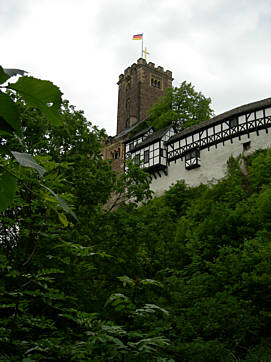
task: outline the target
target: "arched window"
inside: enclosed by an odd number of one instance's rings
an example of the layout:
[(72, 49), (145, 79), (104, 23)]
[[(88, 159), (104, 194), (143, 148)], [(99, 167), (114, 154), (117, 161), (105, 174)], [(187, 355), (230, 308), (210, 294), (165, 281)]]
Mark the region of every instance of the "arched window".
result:
[(161, 89), (162, 87), (162, 82), (160, 78), (156, 78), (156, 77), (152, 75), (151, 80), (150, 78), (150, 83), (152, 87), (158, 88)]

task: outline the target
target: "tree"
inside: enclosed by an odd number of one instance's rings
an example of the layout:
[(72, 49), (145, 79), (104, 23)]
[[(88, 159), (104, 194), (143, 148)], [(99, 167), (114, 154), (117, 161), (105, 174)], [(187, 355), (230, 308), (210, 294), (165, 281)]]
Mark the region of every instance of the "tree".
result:
[(184, 82), (183, 81), (179, 87), (168, 88), (165, 93), (160, 102), (153, 105), (149, 111), (149, 115), (148, 121), (153, 125), (156, 130), (163, 128), (172, 123), (176, 130), (179, 131), (183, 129), (206, 120), (213, 116), (213, 112), (210, 107), (211, 99), (205, 97), (202, 93), (195, 90), (191, 83)]
[[(132, 210), (139, 200), (143, 200), (145, 195), (150, 193), (144, 172), (136, 165), (132, 165), (126, 174), (118, 180), (109, 163), (101, 158), (101, 144), (104, 134), (86, 120), (81, 111), (77, 111), (65, 101), (61, 101), (61, 93), (52, 83), (29, 77), (22, 77), (15, 83), (4, 83), (10, 76), (0, 67), (0, 107), (0, 309), (0, 360), (48, 360), (74, 361), (88, 360), (99, 361), (131, 359), (137, 356), (158, 355), (167, 342), (158, 335), (152, 336), (136, 327), (129, 327), (129, 317), (137, 323), (142, 303), (124, 312), (127, 319), (126, 330), (117, 324), (123, 320), (118, 316), (113, 319), (105, 316), (105, 303), (111, 292), (105, 289), (97, 298), (97, 290), (102, 290), (101, 267), (106, 271), (104, 277), (110, 284), (112, 293), (120, 282), (115, 277), (112, 281), (112, 271), (109, 260), (113, 258), (107, 251), (99, 250), (98, 245), (111, 234), (112, 225), (106, 223), (110, 216), (104, 205), (113, 191), (126, 195), (134, 201), (124, 205)], [(150, 314), (155, 307), (143, 307)]]

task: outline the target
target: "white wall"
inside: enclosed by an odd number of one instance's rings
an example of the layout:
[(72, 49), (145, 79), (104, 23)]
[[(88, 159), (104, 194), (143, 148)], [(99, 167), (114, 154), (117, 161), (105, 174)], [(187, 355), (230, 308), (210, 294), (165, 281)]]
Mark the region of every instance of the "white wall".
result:
[(155, 194), (160, 195), (178, 180), (183, 180), (190, 186), (197, 186), (202, 183), (206, 184), (210, 182), (215, 182), (225, 176), (227, 167), (227, 162), (230, 156), (236, 157), (243, 153), (243, 143), (251, 142), (249, 151), (245, 151), (245, 155), (252, 153), (256, 150), (271, 147), (271, 129), (267, 134), (265, 130), (259, 131), (259, 136), (254, 132), (250, 134), (250, 138), (246, 135), (241, 136), (241, 141), (237, 137), (232, 139), (233, 143), (229, 140), (224, 143), (219, 143), (216, 149), (213, 145), (208, 152), (207, 148), (200, 151), (200, 167), (195, 169), (187, 170), (185, 168), (185, 161), (183, 156), (183, 160), (179, 159), (170, 163), (168, 167), (168, 175), (161, 174), (162, 177), (157, 176), (157, 180), (153, 177), (151, 185), (151, 189)]

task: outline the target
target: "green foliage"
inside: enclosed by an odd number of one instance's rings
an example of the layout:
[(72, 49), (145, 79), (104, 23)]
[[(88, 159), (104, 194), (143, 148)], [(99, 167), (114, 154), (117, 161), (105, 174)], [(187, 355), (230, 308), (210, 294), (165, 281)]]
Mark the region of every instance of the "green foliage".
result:
[(0, 174), (0, 211), (4, 211), (8, 206), (10, 206), (15, 196), (16, 192), (16, 178), (12, 175), (6, 172), (4, 172)]
[(0, 117), (2, 117), (4, 121), (8, 123), (14, 130), (18, 130), (20, 126), (19, 116), (19, 112), (16, 106), (9, 96), (7, 94), (0, 92)]
[[(111, 224), (104, 222), (110, 219), (110, 212), (105, 206), (113, 191), (132, 200), (119, 200), (123, 208), (134, 210), (137, 203), (151, 196), (146, 175), (138, 166), (132, 164), (126, 174), (118, 180), (107, 161), (101, 158), (101, 143), (105, 135), (87, 122), (82, 113), (77, 111), (65, 101), (60, 104), (60, 91), (49, 82), (23, 77), (14, 84), (5, 85), (1, 123), (0, 192), (1, 209), (0, 222), (0, 307), (0, 359), (15, 360), (58, 360), (63, 361), (100, 360), (140, 360), (141, 356), (148, 357), (163, 355), (163, 349), (168, 346), (160, 330), (149, 336), (150, 326), (142, 330), (137, 327), (136, 303), (122, 304), (115, 298), (109, 305), (115, 309), (114, 316), (109, 315), (106, 303), (112, 289), (118, 297), (119, 281), (111, 284), (111, 288), (104, 290), (100, 276), (108, 282), (112, 279), (110, 262), (113, 258), (110, 248), (106, 250), (98, 246), (102, 239), (111, 237)], [(145, 279), (138, 291), (159, 282)], [(1, 68), (0, 79), (4, 82), (9, 78)], [(129, 322), (131, 318), (135, 321), (131, 327)], [(14, 108), (20, 118), (15, 118)], [(128, 319), (124, 324), (123, 316)]]
[[(30, 154), (17, 152), (8, 146), (8, 139), (13, 139), (15, 144), (18, 143), (18, 136), (22, 136), (22, 126), (19, 108), (15, 101), (15, 97), (22, 97), (25, 103), (29, 107), (35, 107), (41, 110), (47, 117), (56, 122), (62, 123), (59, 115), (61, 102), (61, 93), (59, 89), (49, 81), (45, 81), (29, 77), (20, 77), (16, 83), (10, 83), (0, 87), (8, 93), (0, 92), (0, 131), (3, 136), (0, 145), (0, 153), (4, 158), (12, 154), (22, 166), (36, 169), (42, 178), (46, 170), (37, 163)], [(0, 179), (0, 190), (5, 190), (5, 199), (1, 204), (1, 210), (3, 211), (12, 203), (15, 193), (16, 183), (11, 175), (4, 174)], [(9, 79), (11, 75), (21, 74), (23, 72), (19, 70), (6, 71), (0, 66), (0, 81), (2, 85)], [(1, 169), (6, 170), (2, 159)], [(10, 180), (10, 188), (7, 184), (7, 180)]]
[[(106, 135), (86, 121), (82, 112), (76, 110), (66, 101), (62, 102), (58, 115), (61, 119), (61, 124), (50, 118), (33, 105), (35, 95), (30, 99), (14, 93), (14, 88), (5, 86), (9, 91), (3, 99), (9, 98), (6, 110), (1, 114), (0, 206), (0, 360), (7, 361), (192, 361), (245, 361), (268, 360), (270, 355), (271, 301), (271, 199), (270, 150), (259, 151), (247, 158), (230, 159), (228, 163), (228, 176), (214, 185), (203, 185), (193, 188), (180, 181), (161, 197), (152, 199), (148, 180), (143, 170), (132, 162), (127, 173), (118, 179), (109, 164), (101, 158), (101, 142)], [(49, 101), (51, 110), (59, 103), (52, 98), (58, 89), (54, 88), (40, 97), (44, 108)], [(32, 86), (39, 93), (41, 82), (18, 83), (29, 92)], [(10, 118), (9, 105), (19, 112), (19, 125)], [(9, 76), (0, 67), (0, 80), (3, 85)], [(116, 197), (118, 208), (107, 203), (113, 193)], [(241, 171), (241, 161), (247, 172)]]
[[(270, 350), (268, 346), (270, 342), (270, 267), (271, 263), (270, 242), (270, 174), (268, 166), (270, 150), (258, 152), (243, 160), (249, 173), (245, 175), (240, 168), (240, 159), (229, 159), (228, 176), (214, 185), (202, 185), (196, 188), (190, 188), (180, 181), (161, 197), (155, 199), (138, 209), (125, 209), (114, 211), (109, 222), (115, 231), (111, 233), (113, 242), (105, 243), (100, 246), (106, 248), (111, 247), (115, 275), (125, 270), (126, 276), (117, 278), (123, 283), (119, 292), (129, 298), (122, 307), (122, 312), (130, 308), (132, 314), (136, 313), (141, 328), (146, 328), (150, 323), (156, 333), (160, 331), (168, 341), (166, 356), (175, 360), (188, 361), (202, 361), (265, 360)], [(145, 290), (141, 281), (151, 279), (161, 282), (162, 289), (150, 284)], [(160, 308), (159, 320), (154, 318)], [(168, 314), (167, 318), (163, 317), (163, 308)]]
[(214, 114), (210, 107), (211, 99), (204, 96), (201, 92), (197, 92), (191, 84), (185, 81), (178, 87), (168, 88), (165, 94), (159, 103), (154, 104), (149, 111), (149, 115), (148, 122), (153, 125), (156, 130), (163, 128), (172, 123), (175, 128), (178, 131), (209, 119)]
[(61, 97), (61, 93), (58, 87), (52, 84), (51, 82), (38, 79), (31, 77), (20, 77), (17, 82), (13, 84), (9, 84), (7, 88), (15, 91), (21, 96), (28, 106), (40, 109), (46, 117), (48, 117), (56, 126), (62, 123), (58, 113), (62, 102)]

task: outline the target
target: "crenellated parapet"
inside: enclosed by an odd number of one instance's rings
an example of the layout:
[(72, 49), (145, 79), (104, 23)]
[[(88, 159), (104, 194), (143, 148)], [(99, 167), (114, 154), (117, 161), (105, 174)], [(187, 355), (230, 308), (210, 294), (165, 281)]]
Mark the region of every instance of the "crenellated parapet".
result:
[(163, 67), (159, 66), (156, 67), (154, 63), (150, 62), (148, 63), (144, 58), (139, 58), (136, 63), (133, 64), (124, 70), (124, 73), (119, 75), (118, 86), (119, 86), (118, 107), (117, 134), (132, 126), (136, 123), (146, 118), (147, 116), (147, 112), (152, 106), (155, 103), (163, 96), (167, 88), (172, 87), (172, 72), (168, 70), (165, 71)]
[(153, 62), (148, 62), (144, 59), (142, 58), (137, 59), (137, 63), (133, 63), (132, 65), (128, 67), (124, 70), (124, 74), (120, 74), (119, 76), (119, 80), (117, 84), (120, 84), (121, 81), (128, 78), (129, 77), (131, 77), (132, 73), (143, 67), (153, 72), (161, 75), (168, 78), (169, 80), (173, 81), (172, 74), (173, 73), (169, 70), (164, 71), (166, 70), (161, 66), (157, 66), (157, 68)]

